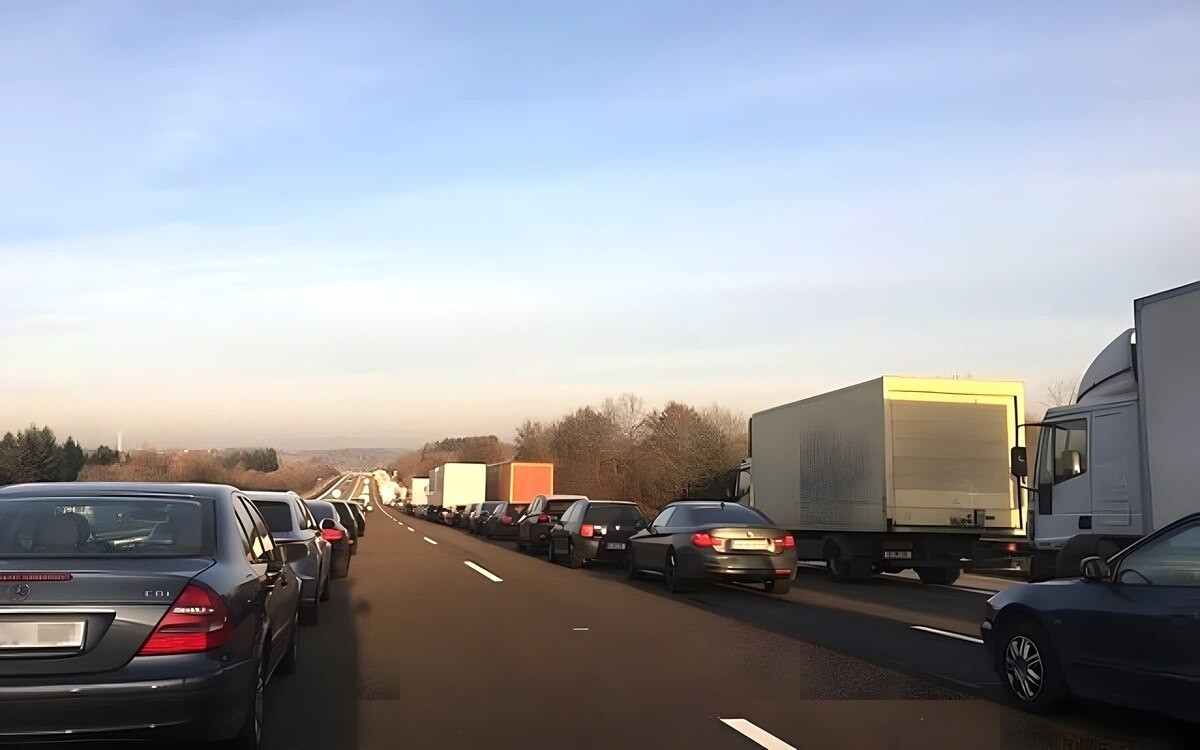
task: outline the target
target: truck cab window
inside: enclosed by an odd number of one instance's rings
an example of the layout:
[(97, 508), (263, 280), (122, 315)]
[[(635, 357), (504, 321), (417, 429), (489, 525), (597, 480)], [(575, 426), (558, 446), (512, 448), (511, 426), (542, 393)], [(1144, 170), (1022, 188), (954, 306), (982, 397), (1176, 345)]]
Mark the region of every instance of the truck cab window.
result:
[(1044, 426), (1040, 440), (1038, 469), (1039, 485), (1056, 485), (1086, 473), (1088, 458), (1088, 425), (1086, 419), (1077, 419)]

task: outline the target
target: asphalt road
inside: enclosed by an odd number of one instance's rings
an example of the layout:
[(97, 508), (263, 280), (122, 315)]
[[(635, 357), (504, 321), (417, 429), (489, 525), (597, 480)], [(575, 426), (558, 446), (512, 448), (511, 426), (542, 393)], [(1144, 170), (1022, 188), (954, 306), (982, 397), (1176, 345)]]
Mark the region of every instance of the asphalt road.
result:
[(985, 596), (963, 588), (923, 586), (903, 580), (878, 578), (861, 585), (836, 584), (817, 571), (803, 569), (791, 594), (781, 599), (738, 587), (716, 587), (684, 597), (671, 597), (656, 582), (628, 582), (616, 568), (573, 570), (517, 553), (510, 543), (488, 542), (460, 531), (377, 507), (348, 579), (337, 581), (318, 626), (302, 630), (300, 671), (274, 680), (267, 693), (267, 747), (273, 750), (325, 748), (774, 748), (1055, 748), (1176, 748), (1200, 746), (1181, 726), (1144, 714), (1085, 704), (1048, 721), (1006, 707), (978, 644), (914, 626), (974, 637)]

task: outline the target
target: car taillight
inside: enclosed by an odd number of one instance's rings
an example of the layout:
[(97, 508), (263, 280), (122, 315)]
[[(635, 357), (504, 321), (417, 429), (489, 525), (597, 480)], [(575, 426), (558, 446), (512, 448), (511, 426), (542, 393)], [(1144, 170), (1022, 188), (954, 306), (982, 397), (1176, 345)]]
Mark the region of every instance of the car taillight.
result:
[(536, 522), (540, 524), (550, 523), (550, 516), (542, 512), (537, 518)]
[(508, 515), (503, 515), (500, 519), (501, 524), (510, 525), (514, 522), (513, 521), (512, 517)]
[(204, 652), (224, 645), (232, 637), (233, 627), (229, 622), (227, 608), (219, 596), (206, 586), (194, 582), (188, 584), (160, 621), (149, 638), (140, 649), (139, 655), (168, 655)]
[(337, 542), (342, 541), (345, 537), (344, 533), (338, 529), (322, 529), (321, 535), (324, 540), (330, 542)]
[(795, 541), (793, 535), (785, 535), (784, 537), (773, 539), (774, 546), (778, 549), (795, 548)]
[(706, 532), (696, 532), (691, 537), (691, 542), (693, 546), (702, 547), (713, 547), (716, 543), (711, 535)]
[(589, 538), (593, 537), (595, 530), (594, 525), (590, 524), (582, 524), (580, 532), (582, 537)]

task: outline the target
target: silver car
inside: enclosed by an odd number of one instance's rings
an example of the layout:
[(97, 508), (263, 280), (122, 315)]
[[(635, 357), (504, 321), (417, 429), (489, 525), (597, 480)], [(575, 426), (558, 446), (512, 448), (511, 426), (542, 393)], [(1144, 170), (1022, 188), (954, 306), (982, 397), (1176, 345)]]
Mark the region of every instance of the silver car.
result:
[(316, 624), (319, 602), (328, 600), (332, 563), (332, 547), (322, 534), (321, 529), (305, 502), (292, 492), (248, 492), (247, 495), (267, 522), (274, 541), (281, 549), (285, 559), (300, 581), (301, 591), (300, 621), (304, 624)]

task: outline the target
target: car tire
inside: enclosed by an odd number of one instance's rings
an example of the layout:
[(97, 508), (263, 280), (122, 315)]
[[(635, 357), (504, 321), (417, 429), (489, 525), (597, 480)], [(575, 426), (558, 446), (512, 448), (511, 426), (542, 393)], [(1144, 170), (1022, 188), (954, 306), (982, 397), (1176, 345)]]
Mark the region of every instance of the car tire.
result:
[(235, 736), (227, 740), (215, 743), (214, 747), (219, 750), (258, 750), (262, 745), (262, 737), (265, 685), (265, 680), (260, 672), (256, 680), (255, 692), (251, 707), (243, 724)]
[(629, 580), (640, 580), (644, 577), (636, 565), (633, 553), (632, 544), (630, 544), (625, 556), (625, 563), (626, 573)]
[(915, 569), (922, 583), (928, 584), (945, 585), (952, 585), (959, 577), (961, 572), (959, 568), (955, 567), (936, 567), (934, 568), (923, 567)]
[(672, 548), (667, 551), (666, 561), (664, 565), (664, 580), (668, 592), (675, 594), (687, 591), (690, 587), (679, 577), (675, 550)]
[(781, 578), (765, 582), (764, 588), (767, 593), (777, 595), (782, 595), (786, 594), (791, 590), (793, 583), (792, 578)]
[(318, 624), (319, 618), (318, 603), (311, 605), (302, 605), (299, 609), (297, 620), (300, 625), (305, 626), (313, 626)]
[(330, 579), (332, 576), (332, 571), (329, 576), (327, 576), (319, 598), (319, 602), (326, 602), (330, 600)]
[(548, 541), (547, 548), (547, 552), (546, 557), (547, 561), (553, 564), (557, 563), (555, 552), (553, 537)]
[(582, 567), (584, 563), (583, 559), (579, 556), (573, 543), (573, 541), (569, 540), (568, 545), (568, 566), (573, 569), (578, 569)]
[(1022, 709), (1033, 712), (1049, 712), (1058, 706), (1070, 695), (1053, 646), (1046, 632), (1036, 622), (1023, 617), (1008, 626), (1003, 626), (998, 642), (998, 666), (1004, 691), (1011, 702)]

